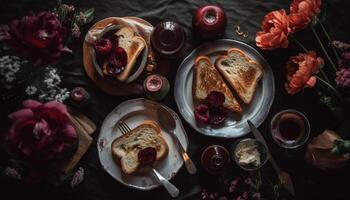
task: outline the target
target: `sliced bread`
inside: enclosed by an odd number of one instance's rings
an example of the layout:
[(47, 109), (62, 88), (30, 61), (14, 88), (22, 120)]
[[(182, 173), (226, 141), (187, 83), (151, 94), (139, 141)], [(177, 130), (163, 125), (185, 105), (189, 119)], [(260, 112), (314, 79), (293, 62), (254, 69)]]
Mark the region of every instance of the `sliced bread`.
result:
[[(120, 81), (124, 81), (129, 77), (130, 73), (133, 68), (138, 57), (146, 46), (146, 42), (145, 41), (142, 37), (135, 35), (135, 34), (134, 30), (130, 27), (127, 26), (123, 27), (114, 34), (119, 37), (118, 38), (118, 46), (122, 48), (126, 51), (127, 55), (127, 64), (124, 70), (119, 74), (115, 77)], [(104, 64), (104, 71), (106, 71), (105, 69), (107, 65), (107, 61)]]
[(263, 68), (242, 51), (236, 48), (232, 48), (228, 50), (227, 56), (219, 56), (215, 62), (215, 66), (225, 78), (227, 81), (233, 88), (244, 103), (250, 104), (254, 96), (258, 83), (261, 78), (263, 74)]
[(146, 121), (134, 129), (130, 132), (114, 140), (111, 147), (113, 157), (119, 159), (122, 171), (126, 174), (130, 174), (134, 173), (139, 169), (140, 165), (139, 161), (138, 156), (139, 151), (148, 147), (154, 147), (157, 151), (157, 155), (156, 160), (160, 160), (166, 156), (168, 152), (168, 146), (166, 142), (162, 136), (160, 127), (156, 122), (152, 121)]
[(234, 112), (238, 113), (242, 113), (242, 109), (241, 107), (224, 81), (220, 74), (216, 69), (207, 56), (200, 56), (196, 58), (194, 66), (194, 73), (192, 89), (193, 91), (193, 96), (195, 103), (198, 103), (205, 100), (209, 93), (213, 91), (217, 91), (223, 93), (225, 97), (224, 107)]

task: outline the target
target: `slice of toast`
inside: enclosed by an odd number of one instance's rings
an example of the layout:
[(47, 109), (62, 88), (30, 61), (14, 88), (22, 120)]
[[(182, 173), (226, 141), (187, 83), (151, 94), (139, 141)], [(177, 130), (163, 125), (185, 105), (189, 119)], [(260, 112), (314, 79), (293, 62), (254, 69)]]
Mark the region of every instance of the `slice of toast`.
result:
[[(146, 46), (146, 42), (145, 41), (142, 37), (135, 35), (135, 34), (134, 30), (130, 27), (126, 26), (117, 31), (115, 34), (118, 38), (118, 46), (122, 48), (126, 51), (127, 55), (127, 65), (125, 68), (125, 70), (116, 76), (115, 77), (120, 81), (124, 81), (128, 78), (130, 73), (133, 68), (138, 57), (142, 51)], [(107, 61), (104, 64), (104, 72), (106, 72)]]
[(227, 56), (219, 56), (215, 62), (215, 66), (230, 84), (244, 103), (249, 104), (251, 103), (259, 81), (263, 74), (263, 69), (260, 65), (255, 62), (239, 49), (235, 48), (232, 48), (228, 50)]
[(113, 157), (119, 159), (122, 171), (126, 174), (130, 174), (134, 173), (139, 169), (140, 165), (138, 158), (138, 152), (143, 149), (149, 147), (154, 147), (157, 151), (157, 155), (156, 160), (159, 160), (165, 157), (168, 153), (168, 146), (161, 133), (161, 129), (157, 123), (153, 121), (146, 121), (134, 129), (130, 132), (114, 140), (111, 147)]
[(195, 59), (194, 69), (193, 84), (192, 88), (193, 92), (193, 97), (196, 104), (204, 100), (211, 91), (217, 91), (223, 93), (225, 97), (224, 107), (234, 112), (238, 113), (242, 113), (242, 109), (241, 107), (224, 81), (220, 74), (216, 69), (207, 56), (200, 56)]

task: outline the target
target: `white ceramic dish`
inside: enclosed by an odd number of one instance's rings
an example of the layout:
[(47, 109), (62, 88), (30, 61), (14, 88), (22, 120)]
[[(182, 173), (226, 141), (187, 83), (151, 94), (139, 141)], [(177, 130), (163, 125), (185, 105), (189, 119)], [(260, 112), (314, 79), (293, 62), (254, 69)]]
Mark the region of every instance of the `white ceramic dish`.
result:
[[(159, 182), (153, 177), (152, 172), (149, 168), (142, 169), (138, 172), (136, 174), (130, 175), (123, 174), (118, 164), (113, 160), (111, 150), (111, 144), (114, 139), (122, 135), (119, 129), (115, 125), (119, 120), (123, 120), (132, 129), (136, 127), (146, 120), (155, 120), (158, 124), (156, 113), (157, 107), (162, 106), (169, 110), (172, 114), (176, 122), (176, 132), (182, 145), (183, 145), (186, 150), (188, 147), (188, 139), (183, 127), (180, 119), (176, 113), (169, 108), (156, 102), (144, 99), (132, 99), (124, 102), (117, 106), (105, 119), (102, 125), (98, 140), (98, 153), (101, 164), (106, 172), (121, 183), (129, 187), (141, 190), (150, 190), (160, 186)], [(162, 130), (162, 134), (168, 145), (169, 149), (168, 155), (162, 160), (156, 162), (153, 166), (164, 177), (169, 180), (174, 177), (183, 164), (183, 160), (176, 144), (171, 135)]]
[[(249, 126), (245, 121), (250, 120), (259, 127), (266, 118), (274, 99), (275, 92), (274, 77), (271, 67), (261, 55), (261, 54), (252, 47), (242, 42), (230, 39), (222, 39), (206, 43), (195, 49), (185, 58), (179, 67), (177, 72), (174, 91), (175, 100), (179, 110), (184, 119), (197, 131), (205, 135), (209, 136), (225, 138), (236, 138), (244, 135), (250, 132)], [(193, 67), (196, 56), (205, 55), (211, 58), (212, 63), (215, 63), (215, 59), (220, 55), (226, 55), (227, 50), (234, 47), (238, 48), (247, 54), (251, 58), (262, 66), (264, 69), (263, 77), (259, 82), (253, 101), (250, 105), (245, 105), (241, 104), (244, 111), (242, 117), (239, 119), (229, 116), (221, 126), (215, 127), (209, 125), (201, 126), (197, 124), (194, 115), (194, 108), (192, 94)]]

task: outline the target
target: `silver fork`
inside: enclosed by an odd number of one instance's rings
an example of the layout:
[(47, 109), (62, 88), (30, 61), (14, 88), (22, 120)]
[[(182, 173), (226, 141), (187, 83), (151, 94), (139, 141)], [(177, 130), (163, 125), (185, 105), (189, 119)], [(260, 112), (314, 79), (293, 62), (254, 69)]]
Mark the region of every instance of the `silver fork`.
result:
[[(156, 178), (163, 186), (173, 198), (177, 197), (179, 194), (180, 193), (177, 187), (175, 186), (161, 175), (156, 169), (151, 166), (150, 167), (153, 173)], [(117, 126), (121, 132), (122, 134), (126, 134), (131, 131), (130, 127), (124, 122), (123, 121), (119, 121), (118, 123), (117, 121)]]

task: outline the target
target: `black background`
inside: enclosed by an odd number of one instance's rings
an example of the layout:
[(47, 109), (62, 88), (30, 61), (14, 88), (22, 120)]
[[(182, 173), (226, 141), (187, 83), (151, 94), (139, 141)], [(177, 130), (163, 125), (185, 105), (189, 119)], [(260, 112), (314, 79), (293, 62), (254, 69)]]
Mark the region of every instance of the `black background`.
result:
[[(296, 189), (295, 199), (325, 199), (342, 200), (349, 199), (348, 184), (350, 176), (349, 168), (334, 172), (322, 172), (307, 165), (303, 159), (304, 153), (303, 148), (288, 154), (274, 143), (270, 135), (268, 125), (273, 115), (283, 109), (292, 108), (302, 111), (310, 120), (312, 129), (311, 138), (320, 133), (326, 128), (335, 128), (331, 115), (326, 108), (320, 105), (316, 91), (308, 89), (294, 96), (290, 96), (284, 91), (285, 73), (285, 63), (290, 55), (296, 55), (300, 50), (292, 44), (288, 48), (271, 51), (260, 51), (272, 67), (275, 76), (276, 92), (274, 103), (265, 122), (259, 128), (263, 133), (271, 149), (271, 153), (282, 169), (286, 170), (292, 178)], [(219, 1), (161, 0), (134, 0), (122, 1), (100, 0), (69, 1), (78, 8), (85, 8), (94, 7), (96, 11), (96, 21), (112, 16), (138, 16), (154, 24), (163, 20), (174, 20), (183, 25), (187, 33), (188, 42), (184, 51), (178, 59), (173, 60), (170, 72), (167, 77), (173, 87), (178, 65), (187, 54), (199, 44), (194, 42), (191, 31), (191, 22), (194, 11), (198, 6), (211, 3), (219, 5), (225, 9), (228, 19), (228, 24), (224, 38), (231, 38), (243, 41), (255, 47), (255, 33), (260, 29), (260, 25), (264, 15), (270, 11), (283, 8), (288, 9), (290, 1), (282, 0), (223, 0)], [(160, 188), (150, 192), (142, 192), (127, 188), (116, 181), (103, 171), (98, 160), (96, 142), (99, 131), (98, 129), (94, 135), (94, 143), (78, 165), (85, 168), (86, 175), (83, 183), (73, 190), (66, 185), (56, 188), (46, 185), (30, 186), (4, 178), (0, 179), (0, 199), (7, 199), (97, 199), (171, 199), (164, 189)], [(80, 110), (94, 121), (99, 128), (106, 115), (116, 106), (126, 100), (141, 96), (115, 97), (105, 94), (94, 85), (85, 74), (82, 64), (82, 38), (73, 43), (75, 58), (73, 65), (62, 68), (64, 86), (71, 88), (78, 86), (85, 86), (92, 94), (92, 103), (88, 108)], [(213, 179), (205, 174), (200, 167), (199, 159), (201, 148), (212, 143), (222, 144), (228, 147), (236, 140), (208, 138), (191, 129), (184, 120), (183, 122), (190, 140), (189, 152), (199, 168), (199, 173), (195, 176), (190, 176), (183, 167), (172, 182), (181, 190), (180, 198), (196, 199), (193, 195), (199, 192), (201, 185), (205, 185)], [(327, 13), (326, 25), (332, 38), (350, 42), (349, 14), (350, 0), (329, 0), (326, 7)], [(0, 24), (7, 23), (12, 19), (19, 18), (31, 11), (47, 10), (55, 6), (55, 1), (41, 0), (0, 0)], [(317, 45), (309, 29), (295, 35), (309, 48), (318, 50)], [(249, 31), (249, 38), (242, 38), (234, 34), (234, 25), (240, 25), (243, 30)], [(173, 95), (173, 89), (162, 102), (177, 111)], [(263, 176), (268, 178), (273, 172), (268, 164), (262, 170)], [(2, 157), (0, 164), (6, 165), (6, 156), (0, 153)], [(0, 123), (3, 129), (9, 124), (3, 119)], [(87, 30), (82, 30), (84, 35)], [(252, 137), (251, 133), (246, 137)], [(322, 51), (318, 51), (320, 56)], [(271, 195), (268, 199), (272, 199)]]

